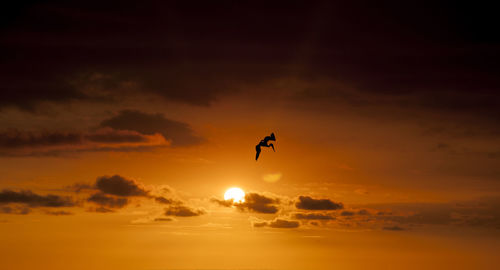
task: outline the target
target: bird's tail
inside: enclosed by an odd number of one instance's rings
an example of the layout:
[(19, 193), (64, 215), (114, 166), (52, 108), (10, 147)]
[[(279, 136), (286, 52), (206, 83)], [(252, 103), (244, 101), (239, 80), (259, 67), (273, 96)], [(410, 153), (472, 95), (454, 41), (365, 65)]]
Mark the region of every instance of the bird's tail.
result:
[(268, 145), (271, 146), (274, 152), (275, 152), (275, 149), (273, 144), (272, 143)]

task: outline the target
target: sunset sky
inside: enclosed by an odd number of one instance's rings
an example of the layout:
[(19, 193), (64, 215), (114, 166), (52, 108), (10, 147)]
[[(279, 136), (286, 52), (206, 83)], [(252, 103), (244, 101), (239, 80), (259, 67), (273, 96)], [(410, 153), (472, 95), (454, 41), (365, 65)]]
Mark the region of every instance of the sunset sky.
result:
[[(494, 269), (500, 262), (500, 40), (497, 9), (487, 4), (461, 4), (451, 1), (409, 3), (405, 1), (32, 1), (2, 7), (0, 22), (0, 269), (103, 270), (206, 270), (263, 269), (280, 270), (379, 269)], [(256, 162), (255, 145), (272, 131), (276, 134), (275, 151), (265, 147)], [(244, 201), (224, 200), (225, 192), (233, 186), (245, 191)]]

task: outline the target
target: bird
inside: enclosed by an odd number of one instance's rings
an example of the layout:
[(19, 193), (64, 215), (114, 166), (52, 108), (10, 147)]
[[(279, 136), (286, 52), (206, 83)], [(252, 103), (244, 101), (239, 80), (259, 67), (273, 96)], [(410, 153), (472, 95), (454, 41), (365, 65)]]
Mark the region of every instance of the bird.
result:
[(256, 150), (256, 155), (255, 160), (257, 161), (259, 157), (261, 151), (261, 147), (272, 147), (273, 151), (275, 151), (274, 145), (272, 143), (268, 144), (269, 141), (276, 141), (275, 134), (273, 133), (272, 132), (270, 136), (267, 136), (257, 144), (255, 148)]

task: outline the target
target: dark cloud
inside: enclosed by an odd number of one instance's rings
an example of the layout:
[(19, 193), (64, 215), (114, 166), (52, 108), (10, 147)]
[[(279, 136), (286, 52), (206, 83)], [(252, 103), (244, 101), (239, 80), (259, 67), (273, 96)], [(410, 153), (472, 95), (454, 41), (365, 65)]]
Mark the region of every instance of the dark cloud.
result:
[(0, 207), (0, 212), (3, 213), (10, 213), (12, 210), (12, 208), (8, 206), (4, 206)]
[[(86, 201), (91, 202), (100, 205), (101, 207), (118, 208), (122, 208), (128, 204), (128, 199), (126, 198), (110, 196), (104, 194), (99, 192), (92, 195)], [(100, 212), (104, 212), (102, 211), (97, 211)]]
[(205, 214), (205, 211), (201, 209), (194, 209), (186, 206), (180, 205), (174, 205), (176, 206), (171, 206), (165, 209), (165, 213), (163, 213), (167, 216), (189, 217), (195, 216), (199, 216)]
[(156, 196), (158, 197), (154, 197), (155, 201), (161, 204), (171, 204), (176, 202), (177, 201), (160, 196)]
[(295, 216), (296, 219), (307, 220), (332, 220), (337, 219), (332, 214), (328, 213), (296, 213)]
[(375, 111), (388, 107), (406, 106), (422, 110), (430, 110), (488, 118), (497, 121), (499, 100), (496, 90), (500, 85), (498, 78), (499, 40), (495, 34), (494, 4), (462, 4), (450, 1), (436, 3), (387, 1), (381, 4), (322, 1), (289, 3), (286, 7), (278, 3), (262, 5), (229, 2), (200, 4), (195, 7), (186, 3), (156, 1), (145, 3), (138, 9), (135, 3), (128, 1), (122, 2), (119, 8), (96, 1), (49, 2), (28, 4), (5, 16), (0, 44), (5, 54), (0, 69), (1, 79), (0, 106), (14, 106), (30, 109), (43, 102), (66, 102), (74, 100), (119, 100), (120, 95), (155, 95), (169, 100), (196, 105), (208, 105), (222, 95), (237, 91), (244, 86), (268, 85), (274, 79), (288, 76), (311, 82), (324, 80), (339, 81), (355, 90), (349, 91), (326, 84), (303, 90), (299, 97), (368, 106)]
[(271, 221), (254, 222), (253, 225), (255, 227), (262, 227), (281, 228), (297, 228), (301, 225), (298, 221), (282, 219), (281, 218), (277, 218)]
[(0, 206), (0, 213), (8, 214), (12, 214), (25, 215), (30, 213), (31, 211), (32, 210), (28, 207), (24, 206)]
[(298, 209), (311, 210), (334, 210), (343, 209), (343, 204), (334, 202), (328, 199), (315, 199), (308, 196), (299, 196), (298, 201), (295, 205)]
[(7, 204), (11, 203), (24, 204), (30, 207), (71, 207), (77, 205), (72, 198), (68, 196), (50, 195), (39, 195), (27, 190), (17, 192), (9, 190), (4, 190), (0, 192), (0, 204)]
[(78, 193), (84, 191), (91, 190), (95, 190), (95, 186), (91, 185), (92, 184), (80, 183), (75, 183), (75, 184), (68, 186), (65, 187), (66, 190), (71, 191)]
[(48, 132), (48, 131), (37, 133), (29, 132), (25, 132), (17, 130), (8, 130), (0, 133), (0, 149), (11, 149), (29, 147), (39, 147), (61, 145), (71, 145), (78, 144), (82, 143), (82, 135), (79, 133), (53, 132)]
[(359, 224), (367, 223), (384, 224), (391, 224), (391, 226), (398, 226), (404, 228), (410, 226), (460, 226), (473, 227), (500, 228), (500, 199), (497, 197), (489, 197), (475, 200), (450, 203), (406, 203), (384, 204), (373, 204), (368, 206), (372, 209), (385, 209), (383, 210), (373, 210), (370, 212), (376, 212), (376, 215), (360, 215), (359, 212), (349, 211), (353, 215), (348, 219)]
[(264, 222), (255, 222), (253, 223), (253, 227), (264, 227), (268, 226), (268, 222), (266, 221), (262, 221)]
[(116, 130), (109, 128), (104, 128), (90, 132), (82, 132), (44, 131), (37, 132), (23, 131), (14, 129), (6, 131), (0, 132), (0, 155), (7, 156), (31, 156), (58, 155), (62, 153), (80, 152), (117, 151), (140, 151), (142, 147), (154, 147), (165, 146), (166, 142), (163, 139), (159, 140), (153, 137), (135, 131), (125, 130)]
[(68, 211), (46, 211), (45, 213), (49, 215), (59, 216), (68, 215), (73, 215), (73, 213)]
[(27, 147), (34, 148), (67, 145), (79, 145), (87, 142), (110, 143), (131, 143), (146, 142), (149, 140), (144, 135), (134, 131), (120, 130), (116, 130), (109, 128), (101, 129), (91, 133), (77, 132), (46, 131), (38, 132), (32, 132), (22, 131), (14, 129), (6, 131), (0, 132), (0, 149), (6, 149), (25, 148)]
[(96, 188), (103, 192), (103, 193), (120, 196), (147, 196), (149, 192), (142, 187), (134, 180), (127, 179), (119, 175), (114, 175), (112, 176), (103, 176), (98, 178), (95, 184)]
[(486, 150), (485, 149), (477, 150), (472, 149), (469, 147), (459, 147), (455, 145), (453, 146), (449, 144), (442, 143), (438, 143), (436, 146), (431, 149), (431, 151), (446, 153), (450, 155), (455, 156), (470, 157), (475, 158), (479, 157), (491, 159), (500, 159), (500, 150), (490, 148)]
[(273, 228), (298, 228), (299, 226), (299, 222), (291, 220), (287, 220), (281, 219), (278, 218), (271, 222), (267, 225)]
[(381, 216), (380, 220), (382, 220), (399, 223), (400, 224), (423, 225), (452, 225), (455, 221), (452, 215), (453, 209), (454, 207), (452, 205), (442, 204), (410, 204), (405, 206), (401, 205), (393, 205), (394, 209), (400, 208), (400, 210), (390, 215)]
[[(150, 190), (147, 190), (140, 182), (117, 175), (111, 176), (102, 176), (97, 178), (95, 184), (77, 183), (67, 187), (64, 189), (66, 190), (78, 193), (81, 192), (92, 193), (87, 199), (87, 201), (98, 205), (100, 206), (97, 208), (90, 208), (89, 211), (99, 212), (103, 213), (110, 212), (114, 212), (114, 209), (122, 208), (128, 205), (130, 201), (129, 197), (140, 197), (148, 199), (151, 199), (160, 204), (173, 206), (169, 209), (173, 214), (176, 210), (178, 215), (191, 215), (187, 211), (192, 209), (183, 206), (183, 202), (178, 200), (157, 195), (152, 195)], [(202, 212), (193, 210), (193, 213), (199, 214)], [(163, 191), (170, 191), (166, 188), (162, 188)]]
[(362, 209), (358, 211), (357, 214), (360, 215), (368, 215), (372, 214), (367, 210), (365, 209)]
[(405, 230), (405, 229), (396, 225), (394, 226), (389, 226), (383, 227), (383, 230), (396, 231), (401, 231)]
[(243, 211), (249, 211), (259, 213), (273, 214), (279, 211), (278, 205), (279, 207), (280, 200), (275, 198), (271, 198), (257, 193), (245, 193), (245, 201), (242, 203), (233, 203), (237, 208)]
[(114, 211), (110, 209), (100, 206), (101, 207), (91, 208), (87, 210), (91, 212), (102, 213), (113, 213)]
[[(138, 11), (132, 3), (122, 3), (120, 12), (100, 4), (86, 1), (76, 4), (46, 3), (24, 9), (9, 27), (8, 34), (2, 36), (0, 42), (7, 55), (18, 55), (18, 58), (6, 57), (0, 67), (3, 83), (0, 96), (0, 106), (16, 106), (26, 109), (31, 109), (41, 102), (65, 102), (75, 100), (116, 100), (124, 93), (143, 94), (153, 94), (166, 99), (196, 105), (206, 105), (215, 100), (218, 94), (227, 92), (229, 82), (236, 81), (243, 83), (265, 74), (253, 74), (263, 67), (252, 65), (241, 65), (229, 55), (235, 53), (222, 48), (204, 35), (200, 36), (198, 31), (210, 31), (217, 27), (227, 27), (227, 23), (206, 27), (214, 22), (204, 13), (206, 6), (196, 12), (193, 7), (167, 3), (143, 3), (143, 11)], [(245, 55), (245, 45), (239, 45), (238, 53), (246, 59), (252, 59), (249, 55)], [(167, 17), (157, 12), (159, 10), (172, 14)], [(230, 14), (229, 9), (220, 6), (228, 11), (216, 16)], [(24, 66), (28, 63), (32, 64), (29, 69)], [(33, 35), (34, 31), (43, 36)], [(211, 60), (218, 60), (216, 65)], [(109, 39), (112, 34), (115, 38)]]
[(154, 221), (157, 222), (165, 222), (172, 221), (175, 219), (169, 218), (155, 218)]
[(201, 143), (203, 139), (195, 135), (194, 132), (188, 124), (181, 122), (168, 119), (162, 114), (149, 114), (138, 111), (128, 110), (124, 110), (117, 115), (109, 119), (102, 121), (100, 125), (103, 127), (110, 127), (119, 130), (127, 130), (136, 131), (145, 134), (152, 135), (158, 133), (162, 135), (166, 139), (172, 141), (172, 146), (186, 146), (195, 145)]
[(106, 143), (134, 143), (147, 142), (150, 140), (139, 132), (127, 130), (116, 130), (109, 128), (107, 129), (102, 129), (92, 133), (85, 135), (85, 139), (91, 142)]
[(356, 213), (352, 211), (350, 211), (344, 210), (346, 211), (342, 211), (340, 215), (343, 216), (354, 216)]
[[(371, 228), (382, 228), (392, 226), (406, 227), (411, 226), (433, 226), (437, 225), (444, 226), (463, 224), (462, 210), (459, 209), (450, 204), (443, 203), (439, 204), (427, 204), (410, 203), (406, 204), (367, 205), (372, 209), (362, 209), (358, 210), (354, 209), (349, 210), (345, 210), (340, 213), (341, 219), (337, 219), (337, 225), (350, 227)], [(383, 211), (375, 210), (382, 207)], [(372, 215), (371, 213), (377, 213)]]
[(232, 199), (228, 200), (220, 200), (216, 198), (211, 198), (210, 201), (217, 204), (221, 206), (228, 207), (234, 206), (233, 200)]

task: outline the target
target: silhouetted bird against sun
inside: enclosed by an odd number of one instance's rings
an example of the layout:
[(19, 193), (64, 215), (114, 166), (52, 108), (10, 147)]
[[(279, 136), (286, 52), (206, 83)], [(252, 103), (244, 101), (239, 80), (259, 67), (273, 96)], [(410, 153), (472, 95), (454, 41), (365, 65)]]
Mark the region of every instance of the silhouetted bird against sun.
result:
[(267, 136), (256, 145), (256, 162), (259, 156), (261, 151), (261, 147), (272, 147), (273, 151), (275, 151), (274, 146), (272, 143), (268, 144), (269, 141), (276, 141), (276, 139), (274, 133), (270, 133), (272, 134), (269, 136)]

